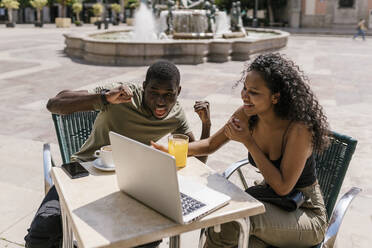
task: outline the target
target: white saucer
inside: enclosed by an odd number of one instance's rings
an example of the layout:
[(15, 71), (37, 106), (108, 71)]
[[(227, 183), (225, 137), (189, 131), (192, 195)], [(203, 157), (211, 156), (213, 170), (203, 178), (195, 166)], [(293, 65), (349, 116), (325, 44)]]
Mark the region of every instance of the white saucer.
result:
[(98, 158), (93, 161), (93, 166), (98, 169), (104, 171), (115, 171), (115, 167), (114, 166), (110, 167), (103, 164), (101, 158)]

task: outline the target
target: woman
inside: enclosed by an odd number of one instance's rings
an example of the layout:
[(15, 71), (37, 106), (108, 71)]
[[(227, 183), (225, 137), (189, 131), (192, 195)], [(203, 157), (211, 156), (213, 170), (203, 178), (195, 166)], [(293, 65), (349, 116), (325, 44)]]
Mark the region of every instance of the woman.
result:
[[(263, 183), (274, 190), (277, 195), (282, 196), (289, 194), (293, 189), (297, 189), (303, 193), (307, 199), (298, 210), (289, 212), (269, 203), (264, 202), (266, 210), (264, 214), (251, 217), (251, 221), (249, 247), (308, 247), (318, 244), (323, 240), (327, 223), (326, 211), (316, 176), (315, 168), (314, 151), (320, 151), (325, 148), (328, 143), (327, 135), (328, 125), (321, 107), (307, 84), (307, 79), (294, 63), (278, 54), (271, 53), (258, 56), (244, 71), (243, 76), (240, 81), (244, 83), (241, 95), (244, 105), (235, 112), (226, 125), (210, 138), (188, 144), (190, 156), (211, 154), (230, 140), (238, 141), (247, 148), (250, 162), (259, 169), (264, 179)], [(211, 227), (208, 231), (206, 247), (233, 247), (237, 245), (239, 230), (237, 223), (231, 222), (221, 226), (221, 233), (215, 233)]]

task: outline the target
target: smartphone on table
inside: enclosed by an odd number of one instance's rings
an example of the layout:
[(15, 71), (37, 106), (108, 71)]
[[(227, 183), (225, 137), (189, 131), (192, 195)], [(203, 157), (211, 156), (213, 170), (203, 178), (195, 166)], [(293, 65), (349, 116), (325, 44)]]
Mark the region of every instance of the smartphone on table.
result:
[(72, 163), (67, 163), (62, 165), (62, 169), (71, 177), (69, 178), (73, 179), (88, 176), (89, 174), (89, 172), (78, 162), (70, 162)]

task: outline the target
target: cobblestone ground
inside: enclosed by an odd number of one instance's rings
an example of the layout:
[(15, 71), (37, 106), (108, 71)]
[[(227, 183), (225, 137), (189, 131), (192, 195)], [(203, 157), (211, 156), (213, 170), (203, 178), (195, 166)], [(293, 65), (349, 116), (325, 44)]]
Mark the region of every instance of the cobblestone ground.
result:
[[(64, 89), (89, 88), (105, 82), (118, 80), (143, 82), (147, 67), (116, 67), (88, 65), (71, 59), (63, 53), (64, 45), (63, 32), (73, 32), (92, 31), (95, 27), (88, 25), (81, 28), (57, 29), (50, 25), (40, 29), (25, 25), (18, 25), (15, 29), (0, 28), (0, 152), (1, 161), (0, 174), (0, 247), (20, 247), (27, 228), (43, 196), (41, 151), (43, 142), (51, 142), (55, 159), (59, 161), (58, 147), (51, 117), (45, 108), (46, 100)], [(316, 35), (306, 36), (290, 36), (287, 48), (280, 51), (295, 61), (309, 77), (312, 88), (316, 93), (328, 116), (332, 129), (358, 139), (358, 146), (342, 188), (343, 193), (352, 186), (359, 186), (364, 190), (355, 200), (346, 216), (337, 241), (338, 247), (370, 247), (372, 224), (372, 187), (370, 181), (372, 174), (372, 161), (370, 153), (372, 149), (371, 115), (372, 99), (372, 38), (366, 41), (354, 40), (349, 37), (321, 37)], [(196, 135), (200, 134), (200, 122), (192, 109), (194, 101), (200, 99), (210, 100), (211, 105), (212, 131), (215, 131), (223, 125), (230, 115), (241, 103), (239, 96), (240, 86), (234, 89), (232, 87), (239, 78), (244, 62), (229, 62), (224, 64), (208, 63), (197, 65), (180, 65), (182, 90), (180, 97)], [(231, 142), (209, 158), (208, 165), (221, 172), (231, 163), (246, 156), (247, 152), (239, 143)], [(247, 171), (252, 179), (256, 177), (255, 172)], [(188, 241), (191, 236), (182, 241), (190, 248)]]

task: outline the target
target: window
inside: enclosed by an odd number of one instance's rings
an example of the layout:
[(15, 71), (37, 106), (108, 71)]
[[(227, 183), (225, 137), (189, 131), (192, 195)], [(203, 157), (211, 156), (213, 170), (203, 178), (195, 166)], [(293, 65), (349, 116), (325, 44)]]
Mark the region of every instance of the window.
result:
[(339, 7), (342, 8), (352, 8), (354, 5), (354, 0), (339, 0)]

